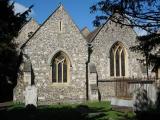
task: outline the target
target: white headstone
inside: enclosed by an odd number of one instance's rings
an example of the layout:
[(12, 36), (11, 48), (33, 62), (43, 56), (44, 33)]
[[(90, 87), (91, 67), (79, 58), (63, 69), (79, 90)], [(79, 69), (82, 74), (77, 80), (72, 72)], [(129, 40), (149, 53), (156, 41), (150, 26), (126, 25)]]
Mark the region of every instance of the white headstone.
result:
[(36, 86), (32, 85), (33, 86), (27, 86), (25, 90), (25, 106), (29, 105), (33, 104), (31, 105), (37, 106), (37, 90)]

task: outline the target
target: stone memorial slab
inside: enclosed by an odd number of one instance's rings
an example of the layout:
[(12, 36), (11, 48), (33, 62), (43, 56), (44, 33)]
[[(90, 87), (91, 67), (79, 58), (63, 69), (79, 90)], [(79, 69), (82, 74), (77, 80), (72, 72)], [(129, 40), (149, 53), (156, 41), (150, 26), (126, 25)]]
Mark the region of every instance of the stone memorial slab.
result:
[(37, 90), (36, 86), (32, 85), (33, 86), (27, 86), (25, 90), (25, 106), (29, 105), (33, 104), (31, 105), (37, 106)]

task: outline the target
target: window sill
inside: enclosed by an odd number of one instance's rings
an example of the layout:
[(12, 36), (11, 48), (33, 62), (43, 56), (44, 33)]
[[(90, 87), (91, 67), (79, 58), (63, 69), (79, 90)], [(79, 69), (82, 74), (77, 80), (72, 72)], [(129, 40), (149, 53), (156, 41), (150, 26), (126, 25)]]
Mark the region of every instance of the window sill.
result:
[(69, 83), (52, 83), (51, 86), (69, 86)]
[(118, 77), (114, 76), (110, 76), (111, 81), (112, 80), (121, 79), (128, 79), (130, 77), (124, 76), (116, 76)]

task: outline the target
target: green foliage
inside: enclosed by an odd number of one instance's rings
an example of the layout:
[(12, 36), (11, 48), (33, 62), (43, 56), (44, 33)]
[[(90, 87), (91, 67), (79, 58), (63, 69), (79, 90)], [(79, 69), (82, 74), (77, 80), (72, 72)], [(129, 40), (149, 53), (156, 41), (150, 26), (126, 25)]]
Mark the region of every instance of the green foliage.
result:
[[(29, 110), (25, 108), (23, 104), (23, 107), (22, 104), (16, 104), (10, 107), (5, 114), (7, 115), (7, 119), (9, 119), (9, 120), (14, 118), (18, 120), (24, 118), (28, 120), (31, 119), (30, 116), (34, 117), (34, 119), (43, 120), (51, 120), (49, 119), (62, 120), (66, 119), (73, 120), (133, 120), (135, 116), (136, 115), (132, 112), (122, 112), (115, 110), (112, 109), (110, 102), (104, 102), (106, 101), (98, 102), (94, 101), (96, 102), (88, 102), (80, 104), (58, 104), (42, 106), (38, 106), (36, 110), (32, 111), (27, 111)], [(13, 117), (8, 117), (11, 116)]]
[(14, 109), (24, 109), (24, 103), (20, 102), (13, 102), (9, 108), (8, 107), (8, 111), (10, 111)]
[(91, 13), (99, 12), (98, 15), (93, 22), (95, 26), (98, 26), (104, 23), (106, 22), (104, 21), (110, 20), (119, 24), (134, 27), (139, 27), (150, 32), (154, 32), (159, 30), (160, 26), (159, 21), (160, 14), (160, 10), (159, 8), (160, 4), (159, 0), (101, 0), (98, 2), (90, 7)]
[(139, 60), (141, 62), (145, 62), (147, 70), (147, 77), (148, 75), (148, 67), (152, 62), (156, 67), (158, 66), (159, 68), (160, 64), (159, 59), (160, 61), (160, 59), (152, 50), (156, 48), (160, 43), (160, 33), (159, 35), (160, 23), (159, 21), (160, 17), (160, 8), (159, 10), (160, 5), (160, 1), (158, 0), (101, 0), (98, 2), (90, 7), (91, 13), (99, 12), (97, 13), (99, 14), (92, 23), (96, 26), (99, 26), (105, 23), (106, 21), (111, 20), (111, 21), (121, 25), (122, 26), (129, 26), (133, 28), (136, 27), (140, 28), (147, 31), (149, 35), (143, 36), (141, 36), (137, 38), (137, 45), (130, 48), (132, 51), (137, 52), (142, 54), (144, 58)]
[(136, 100), (134, 105), (135, 109), (135, 111), (141, 111), (142, 112), (151, 110), (154, 106), (152, 102), (148, 96), (147, 93), (147, 91), (143, 89), (139, 89), (136, 95)]
[(0, 42), (9, 44), (11, 42), (15, 39), (13, 38), (18, 36), (18, 33), (20, 29), (21, 29), (23, 25), (27, 22), (27, 18), (28, 14), (31, 10), (32, 6), (26, 11), (25, 12), (21, 14), (19, 13), (15, 14), (14, 9), (13, 11), (14, 7), (14, 3), (13, 2), (12, 4), (10, 0), (0, 0), (0, 27), (1, 25), (0, 30)]
[(31, 10), (32, 6), (26, 11), (21, 14), (22, 13), (19, 13), (15, 14), (14, 9), (14, 3), (9, 0), (0, 0), (0, 41), (0, 58), (1, 56), (0, 63), (0, 102), (5, 101), (3, 100), (8, 100), (12, 99), (12, 90), (15, 85), (16, 85), (19, 68), (21, 61), (22, 60), (21, 55), (16, 49), (17, 46), (14, 41), (15, 37), (17, 37), (19, 32), (22, 27), (28, 20), (28, 14)]
[(160, 45), (160, 35), (155, 33), (153, 33), (151, 34), (137, 37), (137, 42), (138, 44), (134, 46), (130, 47), (131, 51), (133, 51), (139, 53), (143, 55), (144, 59), (139, 59), (140, 62), (144, 62), (144, 61), (146, 62), (147, 70), (147, 76), (148, 74), (148, 66), (151, 64), (157, 66), (155, 67), (159, 67), (160, 65), (160, 56), (157, 56), (157, 53), (153, 52), (157, 47), (158, 46)]
[(158, 87), (157, 92), (157, 98), (155, 103), (151, 101), (151, 100), (148, 96), (147, 91), (143, 89), (139, 89), (137, 92), (136, 99), (134, 106), (135, 107), (136, 119), (139, 120), (150, 120), (154, 119), (155, 120), (159, 120), (160, 114), (160, 92)]

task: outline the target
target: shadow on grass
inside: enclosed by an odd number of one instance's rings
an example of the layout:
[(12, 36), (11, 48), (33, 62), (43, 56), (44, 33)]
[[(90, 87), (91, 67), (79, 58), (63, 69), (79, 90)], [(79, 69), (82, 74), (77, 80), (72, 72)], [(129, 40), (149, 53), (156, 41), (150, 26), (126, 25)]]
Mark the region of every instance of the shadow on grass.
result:
[[(117, 118), (114, 120), (118, 120), (122, 119), (125, 120), (125, 114), (121, 112), (118, 112), (114, 111), (110, 108), (106, 109), (106, 107), (101, 107), (103, 106), (97, 107), (91, 107), (87, 105), (82, 105), (72, 106), (68, 105), (63, 106), (59, 105), (60, 106), (56, 105), (57, 106), (39, 106), (38, 108), (32, 107), (34, 106), (29, 106), (25, 108), (23, 107), (19, 107), (11, 109), (1, 111), (2, 115), (5, 120), (39, 120), (108, 120), (111, 118)], [(126, 116), (126, 120), (128, 120), (127, 118)]]
[(160, 120), (160, 111), (156, 111), (154, 110), (152, 111), (147, 111), (143, 112), (145, 111), (141, 112), (136, 112), (136, 119), (139, 120)]

